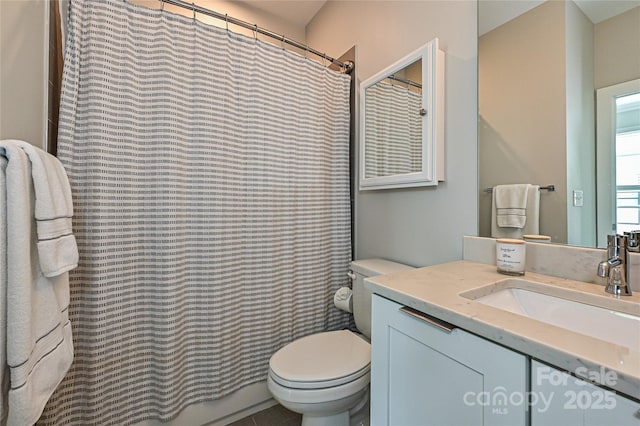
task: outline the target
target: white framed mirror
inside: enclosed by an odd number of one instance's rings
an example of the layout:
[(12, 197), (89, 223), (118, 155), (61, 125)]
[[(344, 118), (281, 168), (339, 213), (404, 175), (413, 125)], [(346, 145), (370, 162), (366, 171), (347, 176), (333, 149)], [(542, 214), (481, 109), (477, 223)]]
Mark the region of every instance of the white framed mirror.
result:
[(434, 39), (360, 84), (360, 190), (385, 189), (422, 186), (434, 186), (444, 179), (444, 53), (439, 49), (438, 40)]

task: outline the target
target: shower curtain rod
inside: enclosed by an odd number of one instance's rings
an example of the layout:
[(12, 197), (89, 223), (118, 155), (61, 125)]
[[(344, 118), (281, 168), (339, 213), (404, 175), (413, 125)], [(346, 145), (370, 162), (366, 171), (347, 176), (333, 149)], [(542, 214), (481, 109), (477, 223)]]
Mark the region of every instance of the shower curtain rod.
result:
[(412, 86), (422, 89), (422, 85), (420, 83), (414, 82), (414, 81), (399, 77), (392, 74), (386, 77), (388, 79), (394, 80)]
[(198, 13), (213, 17), (224, 21), (253, 31), (281, 41), (282, 42), (316, 55), (331, 63), (339, 66), (343, 72), (349, 74), (355, 65), (350, 61), (342, 62), (321, 52), (311, 48), (304, 44), (294, 40), (289, 39), (284, 36), (241, 20), (197, 5), (194, 3), (190, 3), (180, 0), (159, 0), (160, 2), (192, 10), (194, 14)]

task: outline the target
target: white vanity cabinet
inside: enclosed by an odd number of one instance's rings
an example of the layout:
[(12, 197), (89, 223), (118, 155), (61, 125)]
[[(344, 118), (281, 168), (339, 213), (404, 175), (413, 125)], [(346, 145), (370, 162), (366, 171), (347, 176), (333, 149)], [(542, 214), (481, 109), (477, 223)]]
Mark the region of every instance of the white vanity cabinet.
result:
[(457, 328), (449, 330), (433, 324), (429, 318), (420, 318), (421, 313), (408, 310), (399, 304), (374, 294), (372, 305), (371, 425), (427, 425), (526, 425), (527, 357)]
[[(531, 360), (531, 395), (532, 399), (531, 414), (531, 426), (554, 426), (558, 425), (573, 426), (640, 426), (640, 403), (631, 400), (623, 396), (586, 382), (554, 368), (533, 360)], [(599, 375), (598, 380), (603, 383), (616, 380), (615, 375), (607, 376), (607, 372), (592, 372)]]

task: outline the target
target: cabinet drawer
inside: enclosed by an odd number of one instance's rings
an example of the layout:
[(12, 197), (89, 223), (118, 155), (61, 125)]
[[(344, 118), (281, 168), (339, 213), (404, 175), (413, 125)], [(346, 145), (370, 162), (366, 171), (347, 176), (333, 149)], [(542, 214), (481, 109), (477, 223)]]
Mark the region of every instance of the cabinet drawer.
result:
[[(640, 404), (628, 398), (574, 377), (567, 373), (533, 360), (531, 360), (531, 377), (532, 403), (531, 410), (532, 426), (553, 426), (557, 425), (576, 426), (640, 426)], [(614, 376), (603, 380), (616, 380)]]
[(373, 425), (507, 425), (526, 424), (526, 388), (527, 366), (526, 357), (474, 335), (433, 318), (425, 317), (418, 312), (404, 309), (402, 305), (376, 295), (373, 299), (372, 316), (373, 331), (372, 336), (371, 418)]

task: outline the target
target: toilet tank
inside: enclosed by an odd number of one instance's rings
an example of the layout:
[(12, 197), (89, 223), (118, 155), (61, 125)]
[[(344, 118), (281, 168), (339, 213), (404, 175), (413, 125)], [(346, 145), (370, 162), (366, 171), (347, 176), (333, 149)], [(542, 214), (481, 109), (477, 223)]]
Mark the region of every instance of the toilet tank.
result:
[(351, 269), (354, 274), (352, 277), (353, 303), (353, 313), (356, 326), (361, 333), (369, 338), (371, 337), (371, 291), (365, 288), (364, 283), (364, 279), (378, 275), (384, 275), (410, 269), (414, 269), (413, 267), (382, 259), (366, 259), (351, 261)]

